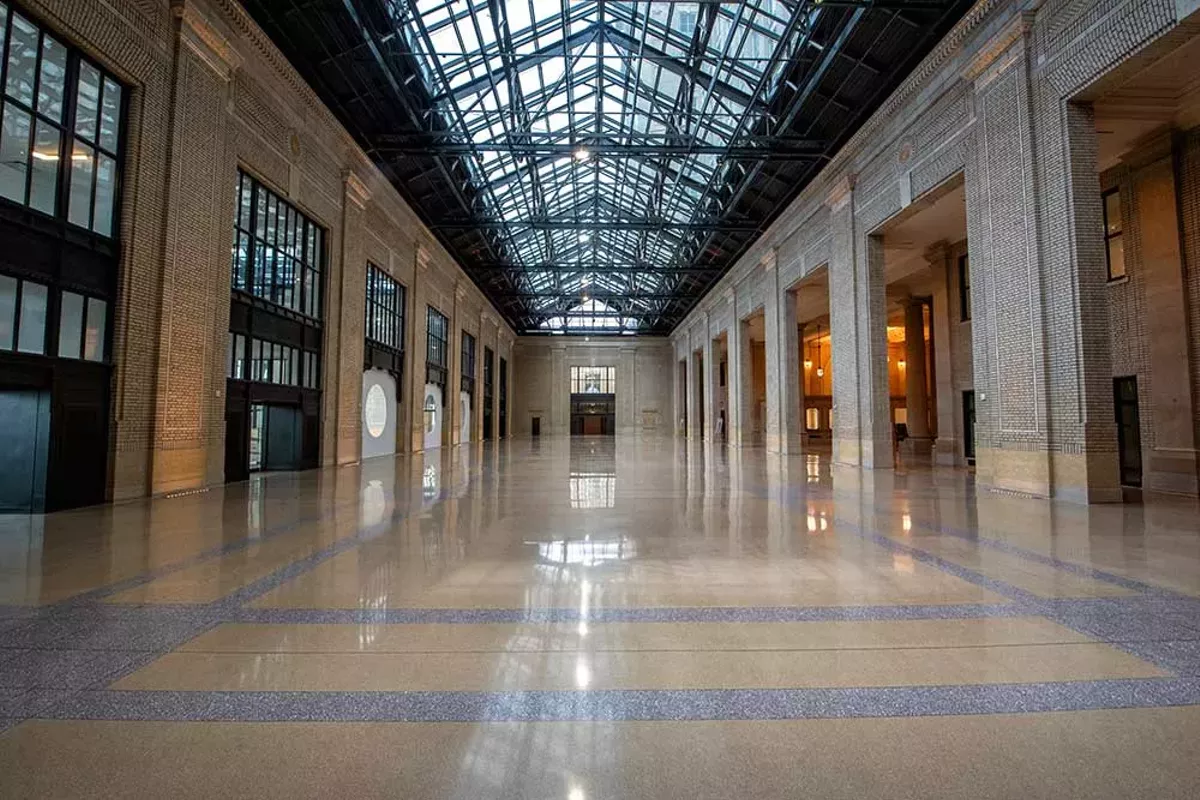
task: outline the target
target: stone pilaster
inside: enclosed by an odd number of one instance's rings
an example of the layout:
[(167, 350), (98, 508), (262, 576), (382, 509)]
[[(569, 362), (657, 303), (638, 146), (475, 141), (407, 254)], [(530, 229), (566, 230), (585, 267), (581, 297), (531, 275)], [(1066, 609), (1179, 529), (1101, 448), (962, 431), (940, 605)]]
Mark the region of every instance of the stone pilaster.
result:
[(179, 1), (172, 4), (178, 41), (170, 115), (170, 151), (165, 202), (166, 215), (159, 315), (159, 339), (154, 420), (150, 457), (150, 493), (161, 493), (220, 483), (224, 474), (224, 408), (230, 296), (230, 227), (234, 204), (234, 171), (221, 168), (227, 162), (229, 85), (241, 61), (232, 45), (196, 3)]

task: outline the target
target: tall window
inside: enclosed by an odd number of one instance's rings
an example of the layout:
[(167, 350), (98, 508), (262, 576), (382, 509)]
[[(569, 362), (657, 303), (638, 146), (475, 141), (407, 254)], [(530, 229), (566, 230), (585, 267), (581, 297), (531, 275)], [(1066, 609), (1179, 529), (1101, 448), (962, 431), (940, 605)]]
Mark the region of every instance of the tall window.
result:
[(571, 394), (615, 394), (615, 367), (586, 367), (572, 366), (570, 370)]
[(494, 393), (494, 353), (490, 348), (484, 347), (483, 380), (484, 398), (490, 401)]
[(958, 258), (958, 269), (960, 301), (960, 320), (965, 321), (971, 320), (972, 306), (972, 297), (970, 267), (968, 255), (964, 254)]
[(403, 352), (404, 315), (405, 303), (405, 287), (374, 265), (367, 265), (365, 337), (372, 342)]
[(119, 83), (76, 51), (66, 47), (7, 4), (0, 1), (0, 30), (6, 56), (0, 66), (0, 82), (3, 86), (3, 109), (0, 122), (0, 197), (110, 238), (114, 234), (123, 100), (123, 90)]
[(313, 319), (321, 318), (321, 283), (324, 259), (323, 250), (323, 230), (293, 206), (247, 174), (239, 170), (233, 253), (232, 288), (252, 295)]
[(473, 397), (476, 354), (476, 338), (463, 330), (461, 336), (461, 356), (460, 360), (461, 382), (461, 390), (466, 392)]
[(448, 319), (434, 308), (427, 306), (427, 352), (426, 357), (427, 373), (426, 382), (445, 386), (447, 382), (448, 362)]
[(1103, 193), (1104, 229), (1108, 279), (1112, 281), (1126, 277), (1125, 257), (1123, 242), (1123, 218), (1121, 204), (1121, 195), (1119, 189), (1114, 189)]

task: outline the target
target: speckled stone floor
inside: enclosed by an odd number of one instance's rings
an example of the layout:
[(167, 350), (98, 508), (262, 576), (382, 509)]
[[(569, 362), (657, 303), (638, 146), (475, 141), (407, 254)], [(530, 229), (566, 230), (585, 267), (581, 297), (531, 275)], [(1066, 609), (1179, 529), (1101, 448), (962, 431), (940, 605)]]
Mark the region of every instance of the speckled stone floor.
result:
[(831, 466), (823, 454), (788, 457), (666, 440), (544, 438), (304, 473), (268, 475), (211, 492), (33, 518), (0, 516), (0, 797), (688, 798), (1196, 797), (1200, 771), (1200, 513), (1183, 500), (1088, 508), (977, 493), (967, 473), (923, 468), (872, 473)]

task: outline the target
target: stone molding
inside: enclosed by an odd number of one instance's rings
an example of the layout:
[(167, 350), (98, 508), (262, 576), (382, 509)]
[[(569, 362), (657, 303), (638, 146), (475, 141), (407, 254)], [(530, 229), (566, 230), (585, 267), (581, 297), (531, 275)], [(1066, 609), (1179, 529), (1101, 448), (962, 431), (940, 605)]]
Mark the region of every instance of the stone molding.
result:
[(1034, 12), (1022, 12), (1016, 16), (981, 47), (979, 52), (963, 72), (964, 79), (974, 82), (976, 92), (980, 91), (1001, 74), (1024, 53), (1027, 37), (1033, 26)]
[(199, 58), (227, 82), (231, 80), (234, 74), (242, 63), (242, 59), (231, 43), (191, 0), (173, 0), (171, 10), (172, 14), (180, 21), (179, 33), (181, 41)]
[(827, 196), (825, 203), (832, 211), (837, 212), (842, 210), (851, 200), (856, 181), (856, 175), (852, 174), (846, 174), (832, 187)]
[(345, 194), (347, 199), (360, 209), (364, 208), (372, 196), (372, 192), (353, 170), (347, 170), (344, 172)]

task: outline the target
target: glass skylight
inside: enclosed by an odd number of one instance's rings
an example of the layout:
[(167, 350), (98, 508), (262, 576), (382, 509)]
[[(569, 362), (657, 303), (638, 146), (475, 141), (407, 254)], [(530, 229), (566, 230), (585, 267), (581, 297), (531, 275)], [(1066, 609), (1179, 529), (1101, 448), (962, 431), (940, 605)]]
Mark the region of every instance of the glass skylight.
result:
[[(524, 270), (518, 287), (543, 329), (637, 328), (639, 319), (654, 314), (654, 304), (637, 297), (671, 293), (679, 276), (665, 268), (687, 266), (688, 246), (696, 247), (730, 169), (721, 149), (745, 144), (763, 119), (787, 61), (818, 12), (801, 3), (770, 0), (719, 3), (570, 0), (387, 0), (393, 20), (417, 62), (442, 124), (454, 142), (467, 148), (466, 166), (481, 195), (481, 217), (499, 225), (494, 245), (505, 261)], [(597, 307), (598, 301), (579, 301), (586, 285), (604, 291), (610, 305), (598, 304), (612, 316), (574, 313)], [(787, 36), (794, 13), (807, 15)]]

